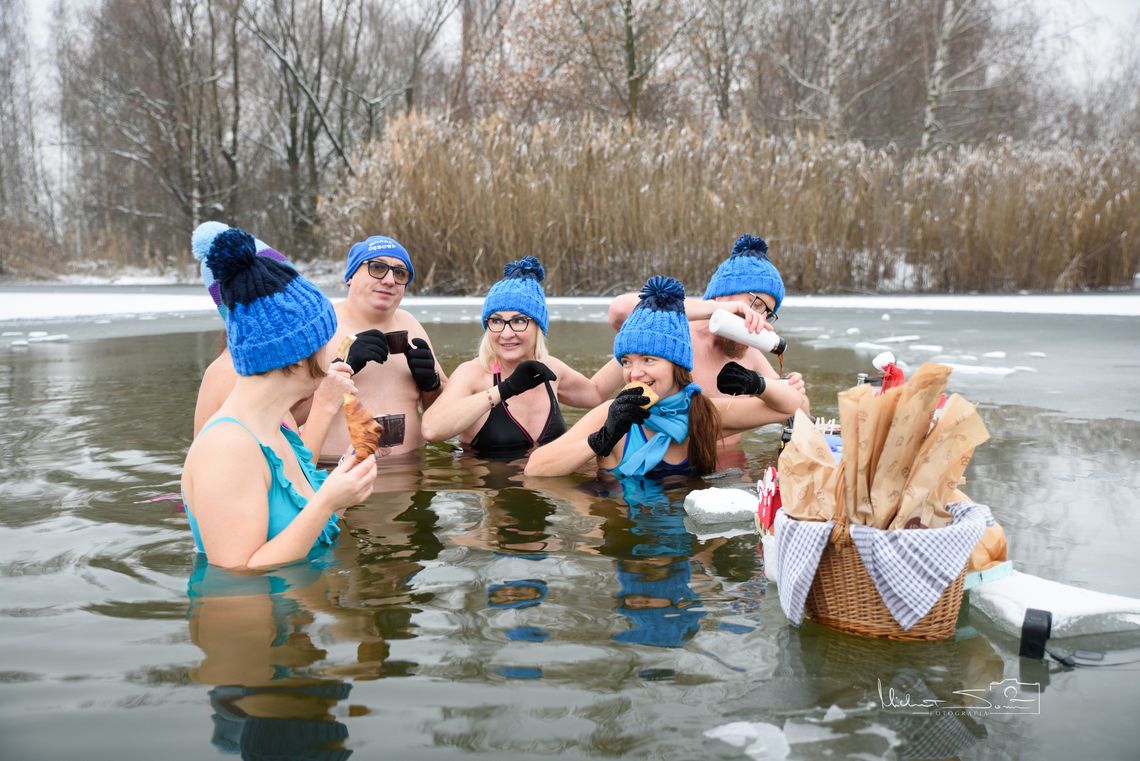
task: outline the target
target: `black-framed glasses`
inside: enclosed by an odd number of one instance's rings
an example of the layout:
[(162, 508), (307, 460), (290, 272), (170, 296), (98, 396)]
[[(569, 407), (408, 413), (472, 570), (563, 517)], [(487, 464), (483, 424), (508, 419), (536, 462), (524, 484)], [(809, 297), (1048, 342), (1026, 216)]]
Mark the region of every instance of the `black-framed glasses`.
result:
[(406, 284), (410, 281), (411, 274), (410, 270), (401, 266), (392, 265), (380, 260), (370, 260), (366, 262), (368, 274), (378, 280), (382, 280), (391, 272), (396, 284)]
[(520, 333), (525, 331), (530, 326), (531, 318), (521, 315), (516, 315), (508, 320), (498, 316), (492, 316), (487, 319), (487, 329), (496, 333), (501, 333), (509, 325), (511, 329), (514, 333)]
[(755, 293), (749, 292), (752, 299), (749, 305), (750, 309), (761, 312), (762, 316), (770, 323), (777, 321), (779, 319), (777, 314), (771, 310), (761, 297)]

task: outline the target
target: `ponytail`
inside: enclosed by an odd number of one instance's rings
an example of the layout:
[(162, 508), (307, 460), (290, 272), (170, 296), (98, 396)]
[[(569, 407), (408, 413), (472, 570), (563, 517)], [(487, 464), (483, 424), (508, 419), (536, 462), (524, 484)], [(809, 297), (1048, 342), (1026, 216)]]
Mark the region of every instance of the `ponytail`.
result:
[[(689, 416), (688, 459), (696, 475), (702, 475), (715, 471), (717, 462), (717, 445), (721, 432), (721, 419), (718, 411), (711, 401), (703, 393), (697, 392), (692, 395), (690, 402)], [(690, 372), (679, 365), (674, 365), (674, 381), (682, 388), (692, 382), (692, 376)]]

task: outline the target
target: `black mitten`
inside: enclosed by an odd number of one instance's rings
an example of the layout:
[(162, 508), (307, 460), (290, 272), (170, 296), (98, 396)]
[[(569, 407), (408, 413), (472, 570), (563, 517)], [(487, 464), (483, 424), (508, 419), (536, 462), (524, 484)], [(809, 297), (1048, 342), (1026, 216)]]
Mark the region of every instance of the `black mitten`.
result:
[(717, 378), (717, 389), (723, 393), (733, 395), (759, 395), (763, 393), (766, 385), (765, 378), (758, 373), (748, 369), (733, 361), (729, 361), (719, 372)]
[(515, 369), (510, 376), (499, 383), (501, 399), (505, 401), (509, 398), (536, 387), (548, 381), (556, 380), (556, 375), (542, 362), (535, 360), (525, 360)]
[(634, 424), (645, 421), (649, 416), (649, 411), (643, 407), (651, 402), (638, 387), (622, 391), (614, 400), (610, 406), (606, 421), (600, 429), (587, 437), (588, 446), (599, 456), (608, 456), (614, 447), (629, 431)]
[(372, 329), (357, 334), (351, 344), (344, 360), (351, 368), (354, 374), (362, 370), (370, 360), (382, 364), (388, 359), (389, 351), (386, 338), (380, 330)]
[(436, 362), (431, 349), (423, 338), (414, 338), (405, 354), (413, 379), (418, 389), (422, 392), (429, 392), (437, 390), (440, 385), (440, 378), (435, 368)]

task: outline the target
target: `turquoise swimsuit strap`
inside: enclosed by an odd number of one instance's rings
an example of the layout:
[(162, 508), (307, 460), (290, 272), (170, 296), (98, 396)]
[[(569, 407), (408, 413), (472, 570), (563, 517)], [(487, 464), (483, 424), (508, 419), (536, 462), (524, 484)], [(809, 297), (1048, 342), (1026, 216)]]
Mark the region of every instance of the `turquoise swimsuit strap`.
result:
[(257, 442), (261, 446), (265, 446), (264, 445), (253, 431), (238, 420), (231, 416), (224, 416), (210, 421), (207, 425), (202, 428), (198, 435), (200, 436), (216, 424), (223, 422), (231, 422), (236, 424), (248, 432)]

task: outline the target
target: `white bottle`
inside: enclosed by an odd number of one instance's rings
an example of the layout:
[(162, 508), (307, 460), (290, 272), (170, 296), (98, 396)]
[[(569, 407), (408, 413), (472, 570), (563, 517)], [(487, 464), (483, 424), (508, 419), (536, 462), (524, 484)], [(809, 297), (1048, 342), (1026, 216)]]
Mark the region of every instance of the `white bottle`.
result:
[(710, 316), (709, 327), (710, 332), (736, 342), (778, 355), (782, 355), (786, 349), (787, 342), (774, 332), (767, 330), (755, 333), (748, 331), (745, 322), (741, 317), (726, 310), (718, 309)]

